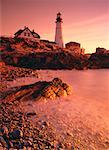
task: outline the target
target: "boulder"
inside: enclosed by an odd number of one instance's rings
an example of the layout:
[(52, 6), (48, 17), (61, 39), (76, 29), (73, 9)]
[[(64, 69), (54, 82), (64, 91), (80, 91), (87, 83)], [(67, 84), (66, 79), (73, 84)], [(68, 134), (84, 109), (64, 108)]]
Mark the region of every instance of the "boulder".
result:
[(65, 96), (71, 94), (71, 87), (65, 83), (64, 84), (60, 78), (55, 78), (41, 91), (41, 95), (46, 98), (55, 99), (57, 97)]
[(19, 130), (14, 130), (14, 131), (9, 133), (9, 135), (10, 139), (16, 140), (14, 139), (20, 139), (22, 135), (21, 131)]
[[(71, 94), (72, 90), (72, 88), (67, 84), (63, 82), (62, 81), (60, 78), (54, 78), (53, 80), (49, 82), (43, 81), (36, 82), (35, 84), (23, 86), (18, 90), (17, 90), (13, 93), (7, 96), (5, 100), (9, 102), (9, 101), (13, 101), (18, 100), (16, 101), (21, 101), (26, 100), (24, 101), (30, 100), (28, 101), (33, 100), (38, 100), (51, 99), (55, 99), (62, 96), (66, 96), (70, 94)], [(27, 116), (31, 116), (36, 114), (32, 112), (32, 113), (27, 114)]]

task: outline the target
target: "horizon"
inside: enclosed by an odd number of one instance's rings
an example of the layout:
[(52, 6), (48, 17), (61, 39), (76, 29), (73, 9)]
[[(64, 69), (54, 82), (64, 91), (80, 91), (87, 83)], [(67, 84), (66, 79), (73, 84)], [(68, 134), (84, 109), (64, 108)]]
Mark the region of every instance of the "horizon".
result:
[(68, 0), (67, 2), (64, 0), (56, 0), (51, 2), (50, 0), (18, 0), (20, 1), (14, 0), (2, 0), (0, 2), (1, 12), (0, 19), (1, 23), (1, 27), (0, 31), (1, 35), (9, 36), (13, 36), (15, 32), (19, 30), (19, 29), (23, 29), (24, 25), (30, 28), (30, 30), (34, 29), (36, 33), (38, 33), (41, 37), (41, 39), (45, 39), (47, 40), (54, 41), (55, 39), (55, 30), (56, 26), (55, 22), (57, 13), (60, 11), (62, 13), (63, 25), (62, 23), (63, 35), (64, 45), (69, 42), (72, 41), (81, 43), (81, 47), (85, 48), (85, 53), (91, 53), (95, 52), (96, 48), (99, 47), (103, 47), (107, 49), (108, 51), (109, 47), (109, 4), (108, 0), (77, 0), (71, 1), (73, 0)]

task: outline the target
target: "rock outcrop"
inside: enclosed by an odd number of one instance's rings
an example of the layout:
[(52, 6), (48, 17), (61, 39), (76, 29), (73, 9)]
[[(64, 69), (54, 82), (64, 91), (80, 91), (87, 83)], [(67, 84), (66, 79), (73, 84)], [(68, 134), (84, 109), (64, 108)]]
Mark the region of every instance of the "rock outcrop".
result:
[[(55, 99), (58, 97), (65, 96), (71, 94), (71, 87), (65, 83), (63, 83), (61, 79), (57, 78), (55, 78), (50, 82), (45, 82), (47, 81), (40, 82), (34, 83), (36, 84), (26, 86), (22, 86), (22, 87), (17, 89), (4, 98), (2, 102), (0, 100), (0, 108), (1, 112), (0, 119), (1, 124), (0, 125), (0, 149), (28, 149), (58, 149), (58, 139), (57, 141), (58, 136), (54, 136), (55, 129), (53, 131), (53, 127), (49, 125), (49, 122), (41, 120), (38, 118), (38, 114), (35, 114), (37, 113), (33, 111), (27, 112), (23, 112), (23, 109), (21, 105), (20, 107), (20, 102), (31, 101), (47, 99)], [(32, 122), (31, 117), (35, 117), (36, 119), (34, 120), (38, 123), (35, 124)], [(64, 144), (68, 143), (61, 142), (64, 143), (62, 147), (68, 149)], [(55, 141), (57, 142), (55, 144), (54, 140)]]
[(12, 101), (10, 102), (15, 101), (22, 101), (35, 100), (33, 101), (37, 100), (50, 99), (55, 99), (62, 96), (66, 96), (71, 94), (72, 90), (70, 86), (65, 83), (63, 83), (61, 79), (57, 78), (55, 78), (50, 82), (42, 81), (36, 82), (36, 83), (31, 85), (23, 86), (19, 89), (15, 91), (11, 95), (11, 92), (5, 99), (5, 101)]
[(93, 53), (95, 54), (92, 54), (88, 61), (89, 61), (89, 68), (92, 69), (98, 69), (105, 68), (109, 68), (109, 53), (105, 53), (101, 54), (97, 53)]
[(29, 68), (40, 69), (64, 69), (83, 68), (83, 63), (86, 62), (87, 59), (88, 58), (83, 55), (73, 55), (73, 53), (69, 50), (59, 48), (55, 43), (47, 41), (42, 40), (44, 41), (37, 42), (24, 39), (20, 39), (6, 38), (2, 37), (1, 40), (1, 57), (2, 61), (9, 65), (13, 65), (13, 66)]
[[(90, 57), (85, 56), (87, 55), (82, 55), (85, 53), (76, 53), (76, 51), (77, 50), (73, 49), (75, 52), (73, 52), (71, 48), (63, 49), (58, 47), (55, 43), (44, 40), (40, 41), (41, 42), (31, 41), (31, 40), (15, 38), (16, 39), (10, 38), (6, 38), (2, 37), (0, 43), (1, 41), (1, 49), (0, 47), (1, 53), (1, 60), (7, 64), (10, 65), (20, 67), (36, 69), (75, 69), (73, 68), (80, 70), (86, 69), (101, 68), (109, 68), (109, 52), (108, 54), (106, 49), (105, 52), (106, 53), (98, 53), (98, 52), (93, 54), (92, 53)], [(80, 51), (82, 50), (81, 48)]]
[(41, 97), (53, 99), (58, 98), (56, 97), (66, 96), (70, 94), (71, 94), (71, 87), (65, 83), (63, 83), (61, 79), (57, 78), (55, 78), (46, 86), (45, 86), (41, 93), (40, 92), (39, 99)]
[(16, 67), (5, 65), (5, 64), (4, 62), (0, 62), (0, 72), (1, 70), (0, 79), (0, 97), (1, 97), (6, 93), (3, 91), (6, 91), (8, 87), (8, 85), (7, 81), (12, 81), (17, 79), (18, 77), (19, 79), (23, 77), (23, 78), (26, 77), (30, 77), (39, 78), (39, 74), (38, 74), (37, 70), (30, 69), (28, 68), (24, 68)]

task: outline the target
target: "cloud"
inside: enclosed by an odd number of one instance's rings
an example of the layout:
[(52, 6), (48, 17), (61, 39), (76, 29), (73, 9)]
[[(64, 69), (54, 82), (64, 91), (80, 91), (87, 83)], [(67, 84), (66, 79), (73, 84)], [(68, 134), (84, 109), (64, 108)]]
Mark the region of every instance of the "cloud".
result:
[(90, 19), (77, 22), (72, 22), (74, 23), (70, 25), (69, 28), (71, 28), (75, 26), (77, 27), (80, 26), (80, 27), (84, 26), (88, 25), (86, 26), (93, 24), (99, 24), (101, 21), (102, 23), (105, 22), (109, 23), (109, 14), (105, 14), (94, 18), (90, 18)]

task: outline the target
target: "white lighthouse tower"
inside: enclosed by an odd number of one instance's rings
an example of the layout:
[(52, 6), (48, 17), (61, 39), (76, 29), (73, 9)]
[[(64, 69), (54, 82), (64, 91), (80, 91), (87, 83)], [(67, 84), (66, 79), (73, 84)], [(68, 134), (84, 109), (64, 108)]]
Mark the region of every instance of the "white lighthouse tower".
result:
[(57, 13), (56, 24), (55, 39), (55, 41), (58, 46), (62, 48), (63, 48), (63, 43), (62, 30), (62, 22), (61, 13), (59, 13), (61, 12)]

